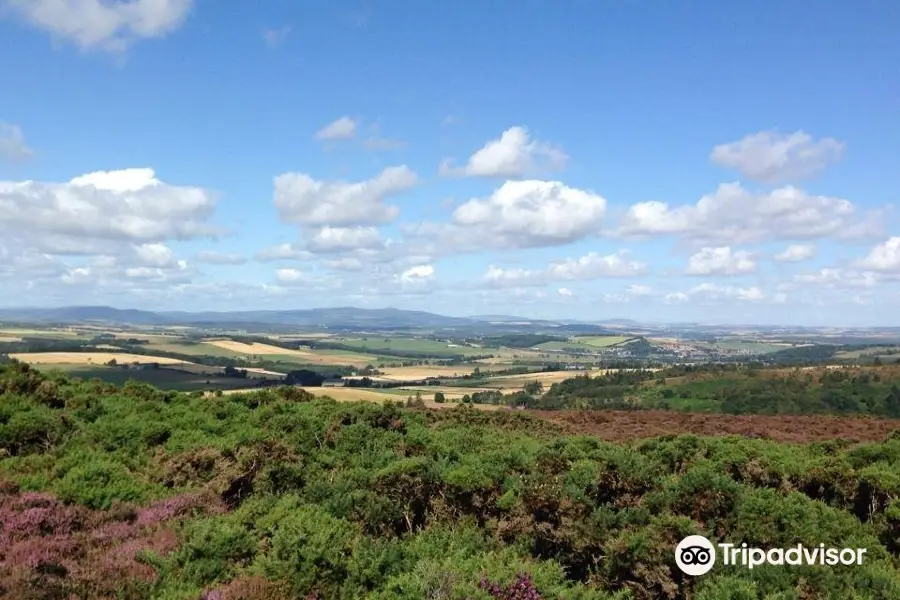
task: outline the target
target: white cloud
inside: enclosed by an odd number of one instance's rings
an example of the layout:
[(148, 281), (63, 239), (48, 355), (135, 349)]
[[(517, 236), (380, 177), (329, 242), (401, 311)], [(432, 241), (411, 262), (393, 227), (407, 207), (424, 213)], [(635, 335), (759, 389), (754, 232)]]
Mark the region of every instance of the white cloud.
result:
[(246, 262), (246, 258), (242, 254), (227, 253), (223, 253), (216, 251), (205, 250), (199, 252), (197, 256), (198, 261), (209, 264), (222, 265), (238, 265)]
[(760, 242), (771, 239), (809, 239), (828, 236), (846, 237), (872, 235), (881, 226), (876, 221), (856, 221), (854, 207), (850, 201), (838, 198), (811, 195), (793, 186), (787, 186), (767, 192), (750, 192), (737, 183), (721, 184), (714, 193), (705, 195), (694, 205), (672, 206), (655, 200), (632, 205), (622, 219), (617, 234), (622, 236), (683, 235), (695, 241), (734, 243)]
[(558, 289), (558, 294), (561, 296), (565, 297), (569, 297), (573, 296), (573, 292), (567, 288), (563, 287)]
[(644, 274), (648, 271), (648, 265), (638, 261), (627, 260), (628, 251), (621, 251), (604, 257), (592, 252), (575, 260), (571, 258), (552, 263), (545, 269), (535, 270), (518, 268), (506, 269), (490, 265), (481, 280), (482, 285), (503, 287), (512, 286), (540, 286), (555, 281), (569, 281), (590, 280), (604, 278), (632, 277)]
[(30, 158), (34, 155), (34, 151), (28, 146), (21, 128), (14, 124), (0, 122), (0, 158), (15, 163), (22, 162)]
[(98, 172), (74, 178), (67, 183), (19, 182), (0, 182), (0, 235), (14, 235), (36, 239), (46, 236), (58, 236), (66, 240), (101, 240), (130, 241), (138, 243), (157, 242), (167, 239), (186, 239), (213, 235), (216, 231), (205, 223), (215, 210), (216, 200), (212, 194), (200, 188), (169, 185), (156, 179), (153, 169), (129, 169), (120, 171)]
[(142, 263), (146, 266), (159, 268), (168, 266), (172, 263), (174, 256), (172, 250), (164, 244), (156, 243), (146, 244), (135, 247), (135, 252)]
[(486, 145), (471, 156), (464, 167), (455, 168), (451, 160), (447, 159), (442, 162), (439, 169), (440, 175), (451, 176), (517, 178), (533, 175), (536, 171), (547, 170), (559, 170), (565, 167), (568, 158), (562, 150), (548, 143), (532, 140), (524, 127), (514, 126), (505, 131), (500, 138), (489, 141)]
[(892, 272), (900, 274), (900, 236), (890, 237), (887, 241), (874, 247), (864, 259), (857, 261), (856, 266), (863, 269), (868, 269), (881, 272)]
[(432, 265), (417, 265), (405, 270), (400, 276), (401, 281), (406, 282), (413, 282), (430, 279), (434, 276), (435, 270)]
[(523, 181), (507, 181), (489, 197), (484, 199), (472, 199), (456, 208), (452, 218), (453, 224), (463, 228), (476, 230), (477, 238), (485, 245), (518, 248), (535, 247), (568, 243), (589, 235), (598, 233), (606, 211), (606, 199), (593, 193), (569, 187), (559, 182), (549, 181), (527, 180)]
[(771, 130), (746, 136), (740, 140), (715, 147), (710, 156), (711, 160), (721, 166), (738, 170), (748, 179), (771, 184), (808, 178), (818, 174), (830, 164), (839, 160), (844, 153), (844, 144), (832, 138), (824, 138), (816, 141), (807, 133), (800, 131), (789, 134), (784, 134)]
[(399, 207), (384, 204), (385, 199), (396, 195), (413, 187), (419, 180), (415, 173), (405, 165), (387, 168), (374, 178), (360, 182), (330, 181), (318, 181), (303, 173), (287, 173), (276, 177), (274, 183), (275, 189), (274, 202), (280, 217), (284, 222), (315, 226), (331, 225), (336, 226), (371, 225), (387, 223), (396, 219), (399, 214)]
[(813, 258), (816, 254), (816, 246), (812, 244), (791, 244), (782, 252), (775, 255), (774, 259), (781, 262), (799, 262)]
[(738, 275), (751, 273), (756, 270), (756, 265), (749, 252), (743, 251), (734, 251), (728, 246), (714, 248), (706, 246), (690, 257), (685, 273), (689, 275)]
[(332, 227), (326, 226), (312, 231), (306, 243), (306, 248), (315, 253), (326, 253), (343, 252), (361, 249), (377, 249), (385, 247), (385, 241), (380, 237), (377, 227)]
[[(875, 273), (867, 271), (861, 272), (836, 268), (823, 268), (814, 273), (796, 274), (793, 279), (794, 284), (819, 285), (832, 289), (865, 288), (873, 287), (879, 283), (879, 276)], [(781, 289), (796, 289), (795, 285), (786, 284)]]
[(279, 284), (286, 285), (294, 285), (305, 282), (309, 279), (305, 273), (295, 268), (283, 268), (276, 270), (276, 279)]
[(36, 27), (46, 31), (58, 38), (70, 41), (82, 49), (101, 48), (112, 51), (123, 51), (136, 41), (165, 36), (179, 28), (186, 21), (194, 0), (3, 0), (0, 7), (6, 6)]
[(328, 141), (352, 139), (356, 135), (357, 124), (355, 120), (348, 116), (342, 116), (333, 122), (325, 126), (315, 134), (315, 139), (322, 141)]

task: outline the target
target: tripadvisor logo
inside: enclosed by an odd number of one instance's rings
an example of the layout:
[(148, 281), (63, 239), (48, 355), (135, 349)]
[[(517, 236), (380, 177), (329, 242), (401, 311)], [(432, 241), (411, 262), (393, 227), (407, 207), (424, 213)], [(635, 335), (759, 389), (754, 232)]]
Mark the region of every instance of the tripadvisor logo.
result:
[(826, 547), (824, 543), (810, 549), (801, 544), (788, 548), (774, 548), (766, 550), (760, 548), (750, 547), (746, 544), (720, 543), (714, 546), (707, 538), (697, 535), (685, 537), (675, 548), (676, 565), (687, 575), (696, 576), (702, 575), (710, 571), (716, 563), (718, 554), (721, 558), (720, 562), (723, 566), (752, 568), (763, 565), (788, 565), (792, 566), (809, 565), (835, 566), (839, 564), (846, 565), (861, 565), (867, 549), (861, 548), (840, 548)]

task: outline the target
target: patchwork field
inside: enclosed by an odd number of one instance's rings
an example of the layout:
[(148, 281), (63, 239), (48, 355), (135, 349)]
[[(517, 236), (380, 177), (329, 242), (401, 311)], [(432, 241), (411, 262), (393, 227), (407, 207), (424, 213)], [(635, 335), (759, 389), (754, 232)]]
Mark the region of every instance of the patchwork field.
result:
[(22, 341), (22, 337), (17, 337), (6, 335), (0, 334), (0, 343), (5, 342), (18, 342)]
[[(183, 370), (181, 365), (176, 369), (162, 367), (158, 369), (132, 370), (105, 366), (101, 364), (95, 365), (58, 363), (54, 364), (41, 363), (33, 366), (42, 371), (62, 371), (71, 376), (86, 379), (97, 378), (105, 382), (116, 385), (122, 385), (131, 380), (149, 384), (164, 390), (189, 391), (222, 389), (224, 390), (258, 385), (260, 380), (242, 379), (212, 374), (199, 371), (191, 372)], [(193, 366), (202, 368), (201, 364)]]
[(337, 365), (348, 365), (361, 367), (378, 362), (378, 357), (353, 352), (336, 350), (321, 351), (301, 350), (293, 350), (271, 345), (259, 343), (246, 343), (229, 340), (212, 340), (203, 342), (202, 345), (223, 349), (237, 356), (259, 356), (267, 359), (306, 364)]
[(114, 359), (121, 364), (129, 364), (133, 363), (144, 364), (154, 363), (172, 365), (192, 364), (183, 361), (170, 358), (115, 352), (43, 352), (39, 353), (12, 353), (9, 357), (31, 364), (104, 364)]

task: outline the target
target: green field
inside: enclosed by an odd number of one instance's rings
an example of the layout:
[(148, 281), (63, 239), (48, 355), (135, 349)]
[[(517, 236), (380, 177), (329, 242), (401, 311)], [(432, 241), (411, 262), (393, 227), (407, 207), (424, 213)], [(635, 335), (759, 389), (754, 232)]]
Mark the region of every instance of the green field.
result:
[(201, 373), (191, 373), (184, 371), (169, 369), (128, 370), (101, 366), (95, 366), (56, 364), (58, 365), (34, 365), (37, 369), (46, 372), (61, 371), (71, 376), (86, 379), (98, 378), (105, 382), (117, 385), (121, 385), (131, 380), (147, 383), (166, 390), (186, 391), (223, 389), (234, 389), (242, 387), (250, 387), (259, 383), (259, 379), (243, 379), (231, 377), (225, 377)]
[(441, 342), (434, 340), (419, 338), (385, 337), (372, 336), (364, 338), (343, 338), (335, 340), (348, 348), (372, 353), (398, 351), (413, 353), (418, 352), (428, 354), (441, 354), (449, 356), (459, 355), (470, 356), (490, 354), (490, 350), (465, 346), (449, 346), (447, 342)]
[(607, 348), (624, 343), (635, 338), (623, 336), (578, 336), (565, 341), (557, 341), (545, 342), (534, 347), (536, 349), (542, 350), (563, 351), (571, 350), (579, 352), (589, 352), (601, 348)]

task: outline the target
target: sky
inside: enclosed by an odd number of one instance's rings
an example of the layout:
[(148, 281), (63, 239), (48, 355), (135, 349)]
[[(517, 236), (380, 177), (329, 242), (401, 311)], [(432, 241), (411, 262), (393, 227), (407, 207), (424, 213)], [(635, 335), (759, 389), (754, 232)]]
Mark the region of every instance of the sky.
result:
[(603, 0), (426, 3), (412, 0), (257, 3), (228, 0), (0, 0), (0, 222), (0, 306), (104, 305), (155, 310), (251, 310), (348, 306), (416, 309), (457, 316), (499, 314), (538, 318), (839, 326), (899, 325), (900, 231), (896, 206), (900, 183), (900, 3), (870, 0), (719, 3), (705, 1)]

